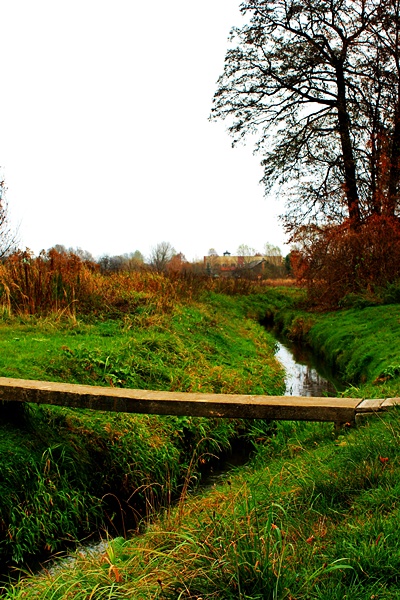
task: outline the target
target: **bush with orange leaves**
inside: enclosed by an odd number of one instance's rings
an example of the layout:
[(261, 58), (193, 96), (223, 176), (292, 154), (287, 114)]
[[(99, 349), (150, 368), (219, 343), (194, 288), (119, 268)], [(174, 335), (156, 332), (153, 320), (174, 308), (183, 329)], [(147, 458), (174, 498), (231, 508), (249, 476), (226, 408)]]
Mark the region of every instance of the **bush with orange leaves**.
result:
[(362, 295), (374, 302), (376, 291), (400, 279), (400, 221), (396, 217), (376, 216), (371, 217), (355, 229), (349, 221), (337, 226), (328, 226), (324, 228), (308, 228), (297, 235), (298, 250), (292, 253), (291, 259), (293, 270), (298, 282), (307, 288), (310, 302), (316, 307), (330, 309), (346, 304), (346, 298), (356, 295)]

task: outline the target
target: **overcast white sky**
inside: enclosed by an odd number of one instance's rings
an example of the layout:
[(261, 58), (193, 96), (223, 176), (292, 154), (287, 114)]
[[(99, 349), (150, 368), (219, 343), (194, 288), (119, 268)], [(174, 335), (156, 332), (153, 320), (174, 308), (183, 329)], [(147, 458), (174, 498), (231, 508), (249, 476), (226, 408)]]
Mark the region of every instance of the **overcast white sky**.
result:
[(140, 251), (146, 256), (158, 242), (167, 241), (190, 260), (203, 257), (212, 246), (221, 254), (227, 249), (233, 254), (241, 243), (261, 250), (265, 242), (277, 245), (286, 253), (285, 238), (277, 216), (284, 207), (276, 199), (264, 199), (261, 177), (260, 157), (253, 157), (251, 145), (233, 149), (225, 124), (208, 122), (217, 77), (221, 74), (230, 28), (241, 23), (240, 0), (151, 0), (0, 0), (0, 54), (1, 58), (0, 135), (0, 164), (8, 189), (7, 196), (13, 223), (20, 223), (21, 245), (37, 253), (56, 244), (84, 248), (95, 256)]

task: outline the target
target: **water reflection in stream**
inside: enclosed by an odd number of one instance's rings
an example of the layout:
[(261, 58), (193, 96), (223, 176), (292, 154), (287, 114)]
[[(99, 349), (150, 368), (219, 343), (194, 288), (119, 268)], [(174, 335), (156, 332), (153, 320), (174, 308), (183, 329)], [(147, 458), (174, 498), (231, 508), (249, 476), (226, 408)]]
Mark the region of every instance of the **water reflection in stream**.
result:
[(306, 352), (302, 352), (298, 349), (290, 348), (280, 342), (277, 342), (278, 349), (276, 353), (276, 356), (286, 370), (286, 387), (285, 396), (306, 396), (311, 397), (332, 396), (336, 396), (339, 386), (320, 374), (320, 370), (313, 363), (312, 358)]
[[(277, 348), (276, 357), (286, 370), (286, 396), (306, 396), (311, 397), (336, 396), (341, 387), (337, 381), (333, 384), (334, 379), (332, 375), (325, 372), (322, 366), (318, 364), (317, 358), (303, 347), (286, 344), (276, 340)], [(230, 467), (245, 463), (248, 457), (247, 450), (242, 449), (233, 453), (229, 460), (218, 469), (214, 470), (212, 475), (208, 476), (202, 483), (203, 489), (215, 484)], [(103, 540), (78, 549), (79, 553), (85, 555), (100, 555), (105, 553), (109, 543)], [(76, 558), (72, 555), (61, 560), (54, 561), (42, 572), (49, 573), (54, 576), (61, 569), (74, 564)]]

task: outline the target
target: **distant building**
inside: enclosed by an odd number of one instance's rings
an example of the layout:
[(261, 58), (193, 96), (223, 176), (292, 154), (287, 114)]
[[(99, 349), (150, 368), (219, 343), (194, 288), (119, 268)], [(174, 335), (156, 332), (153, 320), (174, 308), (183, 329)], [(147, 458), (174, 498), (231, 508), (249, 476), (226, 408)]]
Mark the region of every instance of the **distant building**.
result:
[(253, 278), (277, 276), (281, 276), (284, 265), (284, 260), (281, 255), (273, 256), (263, 256), (259, 255), (253, 256), (231, 256), (229, 252), (224, 252), (223, 256), (219, 256), (213, 255), (204, 257), (204, 268), (207, 274), (217, 276), (249, 277)]

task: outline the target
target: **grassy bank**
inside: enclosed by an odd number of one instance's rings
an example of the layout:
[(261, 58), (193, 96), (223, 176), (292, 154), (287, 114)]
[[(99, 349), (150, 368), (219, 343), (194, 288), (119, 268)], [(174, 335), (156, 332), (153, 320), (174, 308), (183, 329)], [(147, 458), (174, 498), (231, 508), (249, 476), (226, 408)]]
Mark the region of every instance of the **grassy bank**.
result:
[(176, 304), (166, 312), (149, 311), (111, 319), (103, 318), (62, 319), (30, 317), (7, 318), (0, 323), (0, 376), (72, 382), (99, 385), (110, 385), (149, 389), (214, 392), (259, 393), (269, 387), (282, 386), (283, 374), (277, 367), (273, 357), (274, 340), (256, 323), (263, 311), (263, 300), (261, 296), (240, 298), (211, 294), (202, 301)]
[[(0, 409), (0, 451), (2, 466), (0, 478), (0, 558), (3, 565), (21, 565), (35, 557), (55, 552), (100, 528), (116, 534), (138, 526), (144, 516), (149, 518), (159, 506), (166, 506), (186, 488), (193, 487), (203, 469), (217, 457), (228, 453), (234, 440), (249, 444), (259, 434), (250, 424), (240, 420), (215, 420), (185, 417), (153, 417), (71, 410), (56, 407), (10, 406), (5, 403)], [(141, 309), (128, 314), (73, 317), (5, 316), (0, 323), (0, 376), (152, 389), (213, 392), (280, 393), (283, 386), (283, 372), (273, 357), (274, 341), (253, 319), (263, 313), (261, 296), (236, 298), (212, 294), (200, 299), (177, 302), (163, 310), (157, 309), (158, 295), (150, 295)]]
[(227, 477), (218, 485), (181, 503), (173, 510), (166, 512), (141, 535), (127, 540), (121, 538), (111, 539), (97, 556), (79, 555), (67, 567), (26, 580), (8, 590), (6, 599), (127, 598), (137, 600), (160, 599), (251, 599), (255, 600), (284, 599), (357, 600), (398, 598), (400, 578), (400, 548), (398, 530), (400, 506), (400, 463), (399, 456), (400, 414), (395, 411), (383, 419), (379, 418), (334, 440), (327, 425), (280, 423), (274, 436), (259, 442), (258, 452), (252, 464)]
[[(222, 422), (194, 419), (97, 417), (82, 412), (57, 409), (38, 415), (34, 409), (24, 427), (13, 425), (8, 414), (4, 431), (24, 431), (24, 442), (39, 438), (31, 432), (42, 429), (44, 453), (38, 451), (31, 468), (23, 471), (29, 453), (18, 462), (21, 475), (14, 489), (23, 484), (23, 473), (34, 473), (32, 481), (40, 483), (41, 494), (15, 497), (12, 506), (21, 505), (28, 517), (26, 532), (43, 505), (48, 514), (57, 503), (56, 522), (82, 498), (84, 504), (75, 520), (81, 527), (87, 514), (91, 525), (104, 523), (104, 514), (123, 521), (127, 512), (137, 512), (136, 536), (110, 538), (101, 553), (95, 556), (76, 554), (76, 560), (64, 568), (8, 585), (3, 597), (15, 599), (170, 599), (269, 600), (278, 599), (363, 600), (397, 598), (400, 580), (399, 507), (400, 457), (399, 453), (400, 419), (399, 410), (375, 418), (356, 430), (345, 430), (336, 438), (331, 424), (276, 423), (271, 430), (262, 423)], [(272, 359), (273, 340), (256, 323), (264, 315), (292, 338), (312, 346), (340, 373), (348, 385), (345, 395), (376, 397), (400, 395), (398, 304), (323, 314), (305, 312), (302, 293), (295, 289), (242, 296), (221, 295), (213, 291), (162, 312), (144, 311), (121, 318), (64, 323), (61, 339), (50, 349), (51, 360), (30, 359), (45, 377), (62, 380), (141, 387), (143, 374), (166, 389), (269, 392), (282, 389), (282, 375)], [(224, 450), (237, 437), (251, 440), (256, 449), (252, 462), (199, 493), (185, 484), (198, 474), (198, 465)], [(33, 358), (39, 324), (44, 327), (43, 338), (51, 340), (51, 329), (60, 330), (49, 321), (38, 320), (24, 342)], [(101, 493), (84, 497), (86, 481), (103, 486)], [(69, 497), (62, 505), (59, 483), (64, 478)], [(22, 438), (8, 438), (14, 445), (8, 455), (14, 460), (15, 447), (22, 447)], [(32, 321), (5, 323), (5, 327), (27, 327)], [(118, 502), (104, 505), (118, 487)], [(15, 541), (4, 536), (5, 544), (15, 549)], [(60, 530), (54, 532), (54, 550), (60, 539)], [(166, 507), (156, 517), (154, 507)], [(136, 505), (132, 491), (143, 500)], [(69, 461), (75, 461), (80, 467), (72, 469)], [(80, 537), (83, 532), (76, 530), (71, 537)], [(168, 501), (176, 494), (175, 506)], [(38, 417), (40, 427), (31, 426)], [(57, 437), (58, 446), (48, 443)]]
[(347, 387), (342, 394), (347, 396), (372, 398), (400, 396), (400, 304), (393, 304), (363, 307), (324, 313), (308, 312), (304, 310), (301, 294), (296, 297), (291, 293), (287, 305), (277, 302), (271, 312), (276, 328), (291, 340), (310, 346), (320, 359)]

